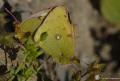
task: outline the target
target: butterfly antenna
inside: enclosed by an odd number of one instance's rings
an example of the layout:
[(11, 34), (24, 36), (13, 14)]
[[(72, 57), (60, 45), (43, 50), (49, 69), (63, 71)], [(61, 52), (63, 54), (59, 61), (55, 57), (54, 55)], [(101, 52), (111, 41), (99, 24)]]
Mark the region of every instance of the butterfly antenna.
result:
[(20, 23), (20, 22), (10, 11), (6, 8), (5, 7), (5, 11), (11, 15), (16, 22), (16, 23)]

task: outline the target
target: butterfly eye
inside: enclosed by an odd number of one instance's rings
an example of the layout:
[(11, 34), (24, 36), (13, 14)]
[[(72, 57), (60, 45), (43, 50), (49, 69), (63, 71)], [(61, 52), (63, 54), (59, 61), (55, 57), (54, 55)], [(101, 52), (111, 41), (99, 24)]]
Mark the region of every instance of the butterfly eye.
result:
[(40, 36), (40, 41), (43, 41), (47, 38), (48, 34), (47, 32), (43, 32)]

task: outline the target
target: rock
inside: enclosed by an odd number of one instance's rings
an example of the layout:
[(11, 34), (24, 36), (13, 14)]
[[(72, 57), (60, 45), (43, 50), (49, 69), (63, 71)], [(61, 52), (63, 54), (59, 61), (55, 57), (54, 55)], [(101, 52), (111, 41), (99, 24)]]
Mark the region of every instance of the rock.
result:
[(0, 0), (0, 9), (2, 7), (4, 3), (3, 0)]

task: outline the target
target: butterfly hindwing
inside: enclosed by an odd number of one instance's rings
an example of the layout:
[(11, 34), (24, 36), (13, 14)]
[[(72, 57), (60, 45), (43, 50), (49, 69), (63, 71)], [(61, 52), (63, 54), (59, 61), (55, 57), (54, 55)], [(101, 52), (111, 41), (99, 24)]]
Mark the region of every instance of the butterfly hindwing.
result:
[(17, 25), (15, 29), (17, 30), (15, 30), (18, 37), (19, 38), (23, 38), (24, 34), (29, 32), (32, 36), (33, 34), (42, 22), (45, 17), (48, 13), (50, 9), (46, 10), (45, 10), (34, 15), (33, 15), (19, 24)]

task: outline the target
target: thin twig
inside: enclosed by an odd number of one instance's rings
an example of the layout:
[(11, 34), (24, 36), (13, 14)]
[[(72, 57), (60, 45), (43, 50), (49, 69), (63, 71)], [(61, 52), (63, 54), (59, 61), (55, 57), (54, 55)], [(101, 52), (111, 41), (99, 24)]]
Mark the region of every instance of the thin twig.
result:
[(6, 8), (5, 7), (5, 11), (10, 14), (17, 23), (21, 22), (19, 21), (18, 20), (7, 8)]

